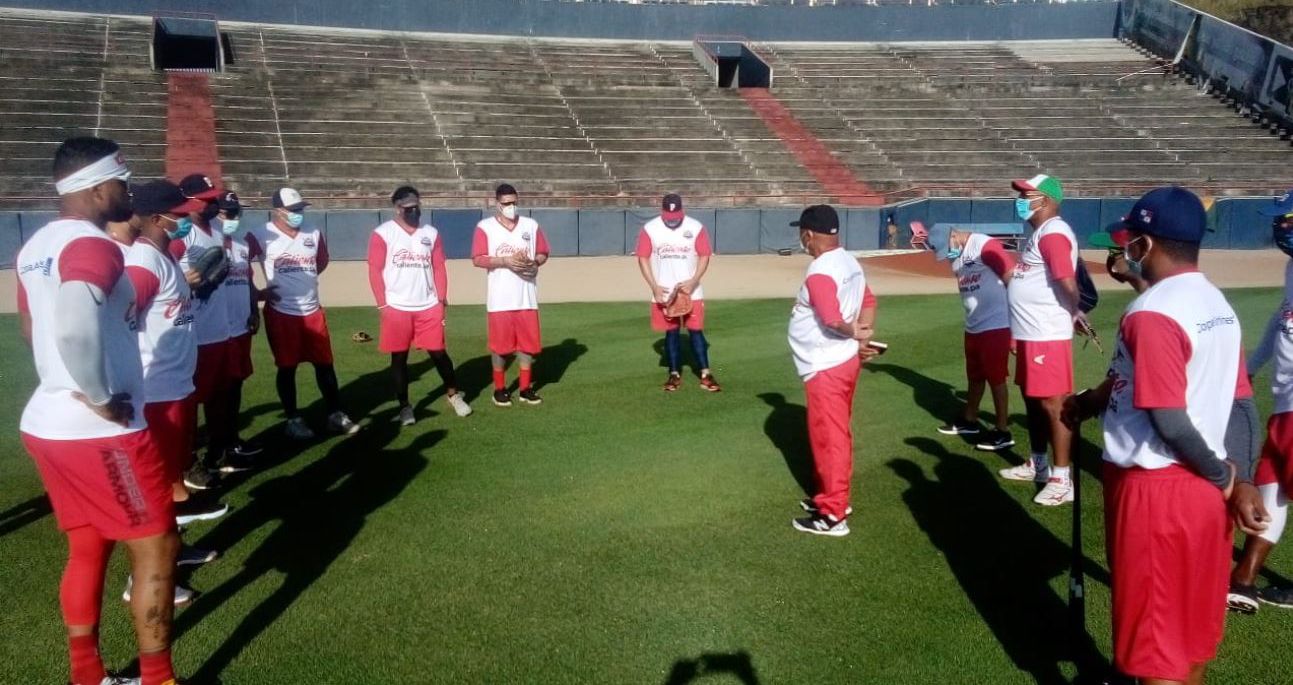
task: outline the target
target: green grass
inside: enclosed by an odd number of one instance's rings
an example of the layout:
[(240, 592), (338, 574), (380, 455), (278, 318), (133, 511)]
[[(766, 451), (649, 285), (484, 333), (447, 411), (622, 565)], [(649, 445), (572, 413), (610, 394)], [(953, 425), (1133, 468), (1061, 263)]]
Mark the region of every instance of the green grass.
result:
[[(258, 372), (246, 392), (247, 436), (264, 434), (272, 463), (227, 493), (234, 511), (222, 521), (194, 526), (187, 539), (224, 550), (223, 560), (194, 572), (190, 583), (205, 594), (178, 615), (177, 662), (182, 674), (225, 683), (664, 683), (693, 669), (715, 674), (702, 682), (740, 682), (732, 672), (752, 672), (761, 683), (1053, 683), (1072, 670), (1056, 660), (1063, 643), (1070, 510), (1034, 507), (1029, 487), (999, 482), (1000, 456), (978, 453), (931, 430), (957, 408), (962, 375), (959, 306), (953, 296), (883, 298), (878, 331), (893, 349), (862, 374), (856, 407), (853, 535), (843, 539), (819, 539), (791, 531), (806, 467), (802, 390), (785, 348), (788, 301), (713, 302), (710, 309), (712, 357), (726, 392), (711, 397), (690, 380), (676, 396), (658, 391), (663, 377), (643, 303), (545, 306), (544, 406), (502, 410), (475, 396), (476, 415), (458, 420), (437, 396), (413, 430), (396, 431), (382, 357), (373, 346), (349, 342), (352, 331), (376, 328), (371, 309), (330, 311), (344, 395), (365, 431), (298, 450), (280, 441), (267, 350), (257, 341)], [(55, 592), (65, 549), (51, 517), (25, 510), (42, 489), (13, 429), (34, 378), (12, 317), (0, 342), (3, 357), (0, 431), (0, 658), (2, 682), (63, 682), (65, 658)], [(1270, 640), (1293, 629), (1293, 613), (1267, 609), (1255, 617), (1232, 617), (1213, 683), (1275, 682), (1286, 667)], [(1089, 560), (1089, 623), (1094, 649), (1109, 653), (1108, 600), (1098, 483), (1087, 477), (1084, 546)], [(456, 306), (450, 313), (450, 345), (472, 395), (489, 382), (481, 308)], [(110, 571), (103, 646), (111, 667), (132, 660), (131, 635), (118, 593), (126, 567), (119, 553)], [(1231, 292), (1252, 344), (1279, 295), (1269, 289)], [(1094, 320), (1109, 342), (1126, 296), (1108, 293)], [(1079, 384), (1098, 381), (1104, 364), (1094, 348), (1077, 352)], [(422, 362), (414, 397), (439, 387), (435, 372)], [(1272, 567), (1293, 576), (1293, 555), (1280, 548)], [(300, 374), (303, 402), (317, 399), (309, 373)]]

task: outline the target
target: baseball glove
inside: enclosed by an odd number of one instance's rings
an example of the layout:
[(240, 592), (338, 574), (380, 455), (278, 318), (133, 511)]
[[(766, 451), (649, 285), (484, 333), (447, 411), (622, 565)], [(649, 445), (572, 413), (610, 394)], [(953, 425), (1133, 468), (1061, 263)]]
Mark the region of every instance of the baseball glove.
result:
[(202, 252), (190, 265), (192, 270), (196, 271), (200, 277), (199, 283), (193, 287), (193, 293), (198, 299), (206, 300), (226, 278), (231, 267), (222, 247), (218, 246), (211, 246)]
[(692, 311), (693, 305), (691, 295), (681, 289), (676, 288), (665, 305), (665, 315), (669, 318), (679, 318), (687, 316)]

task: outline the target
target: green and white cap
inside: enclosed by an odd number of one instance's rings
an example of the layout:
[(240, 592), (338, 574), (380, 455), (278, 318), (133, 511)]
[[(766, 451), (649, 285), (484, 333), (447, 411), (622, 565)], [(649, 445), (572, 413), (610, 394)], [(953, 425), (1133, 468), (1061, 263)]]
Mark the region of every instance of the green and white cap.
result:
[(1055, 178), (1044, 174), (1040, 174), (1025, 180), (1016, 180), (1012, 182), (1012, 188), (1019, 192), (1037, 191), (1058, 203), (1063, 201), (1063, 194), (1061, 182)]

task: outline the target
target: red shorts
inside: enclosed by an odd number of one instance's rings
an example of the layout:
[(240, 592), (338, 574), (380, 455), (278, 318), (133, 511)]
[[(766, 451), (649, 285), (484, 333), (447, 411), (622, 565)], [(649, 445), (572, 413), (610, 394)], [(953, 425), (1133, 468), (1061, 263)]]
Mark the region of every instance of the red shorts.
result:
[(1267, 433), (1254, 479), (1254, 484), (1260, 486), (1278, 483), (1286, 494), (1293, 492), (1293, 441), (1293, 411), (1270, 415), (1267, 426)]
[(1009, 327), (974, 333), (965, 332), (964, 337), (964, 345), (967, 379), (971, 382), (985, 381), (994, 386), (1004, 383), (1008, 377), (1011, 336)]
[(249, 332), (227, 340), (228, 349), (227, 354), (228, 371), (234, 381), (240, 381), (245, 380), (253, 374), (252, 351), (251, 353), (253, 335)]
[(387, 353), (406, 352), (412, 347), (430, 351), (441, 351), (445, 349), (445, 310), (443, 304), (438, 304), (430, 308), (414, 312), (399, 310), (389, 306), (380, 309), (379, 351)]
[(489, 312), (487, 316), (488, 342), (490, 351), (495, 354), (504, 355), (520, 352), (536, 356), (541, 350), (541, 339), (538, 309), (527, 309), (496, 312)]
[(173, 483), (179, 480), (187, 468), (191, 465), (197, 420), (197, 404), (191, 396), (181, 400), (149, 403), (144, 406), (145, 419), (153, 442), (165, 465), (167, 482)]
[(230, 380), (228, 358), (233, 348), (227, 341), (197, 346), (197, 360), (194, 381), (195, 390), (192, 396), (197, 403), (205, 403), (210, 401), (228, 387)]
[[(665, 306), (658, 303), (651, 303), (651, 324), (654, 331), (662, 331), (680, 330), (680, 323), (678, 318), (669, 318), (665, 316)], [(702, 331), (704, 327), (705, 315), (704, 300), (692, 300), (692, 311), (684, 317), (686, 328), (691, 331)]]
[(152, 537), (175, 529), (171, 484), (165, 476), (165, 465), (148, 431), (142, 430), (118, 437), (80, 440), (48, 440), (22, 433), (24, 445), (35, 461), (48, 494), (59, 526), (64, 531), (89, 525), (103, 537), (112, 540), (128, 540)]
[(1027, 398), (1046, 398), (1064, 396), (1073, 393), (1072, 340), (1038, 341), (1026, 341), (1020, 340), (1015, 342), (1016, 348), (1016, 384), (1021, 387), (1023, 396)]
[(294, 367), (304, 363), (333, 365), (333, 357), (326, 317), (322, 308), (306, 316), (285, 314), (267, 306), (264, 311), (264, 326), (276, 366), (280, 368)]
[(1179, 465), (1151, 470), (1136, 468), (1124, 469), (1105, 463), (1104, 476), (1107, 551), (1112, 581), (1112, 626), (1115, 667), (1127, 676), (1184, 681), (1193, 666), (1213, 660), (1223, 635), (1233, 534), (1221, 490)]

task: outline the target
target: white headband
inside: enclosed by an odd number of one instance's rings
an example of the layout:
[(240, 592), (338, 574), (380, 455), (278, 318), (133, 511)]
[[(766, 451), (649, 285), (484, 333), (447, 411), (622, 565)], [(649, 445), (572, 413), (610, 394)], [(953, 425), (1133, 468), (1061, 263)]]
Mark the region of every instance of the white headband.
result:
[(125, 164), (124, 156), (119, 150), (81, 169), (61, 180), (56, 182), (55, 187), (60, 196), (73, 193), (94, 187), (106, 181), (115, 179), (127, 182), (131, 175)]

